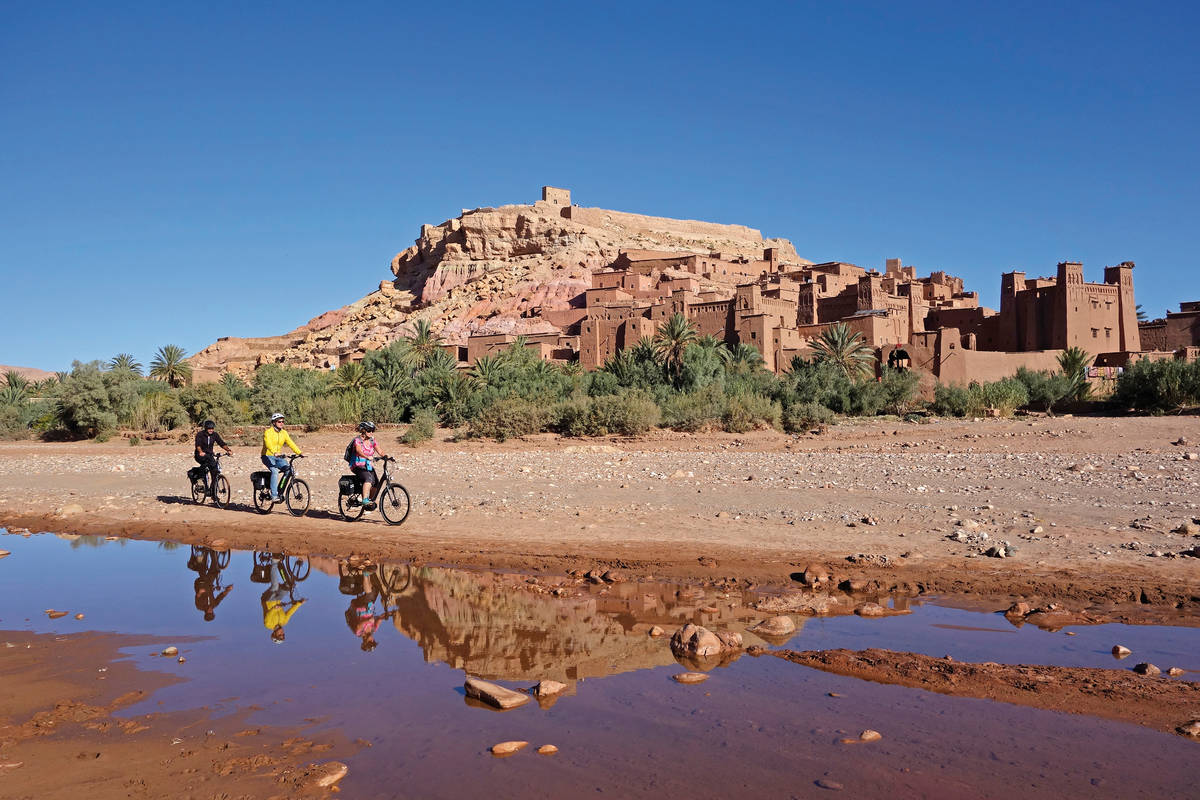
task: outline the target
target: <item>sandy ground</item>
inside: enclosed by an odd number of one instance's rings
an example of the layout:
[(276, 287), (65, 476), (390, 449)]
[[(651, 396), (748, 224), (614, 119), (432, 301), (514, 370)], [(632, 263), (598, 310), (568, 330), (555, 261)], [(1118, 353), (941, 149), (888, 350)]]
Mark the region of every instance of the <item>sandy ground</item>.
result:
[[(1200, 513), (1200, 417), (1124, 418), (1034, 417), (1009, 420), (903, 422), (880, 419), (837, 425), (824, 434), (795, 437), (773, 432), (689, 435), (665, 432), (639, 440), (574, 440), (548, 436), (502, 443), (440, 440), (414, 450), (397, 444), (400, 429), (382, 431), (379, 439), (399, 460), (396, 475), (413, 493), (413, 511), (404, 526), (387, 526), (375, 513), (350, 524), (337, 515), (337, 481), (349, 432), (294, 433), (308, 457), (296, 464), (312, 489), (312, 508), (303, 519), (278, 508), (262, 517), (250, 505), (249, 472), (261, 469), (255, 445), (237, 446), (225, 469), (234, 489), (232, 509), (193, 505), (184, 473), (191, 466), (190, 443), (0, 443), (0, 523), (12, 529), (117, 535), (252, 549), (380, 557), (553, 572), (616, 566), (636, 574), (781, 584), (812, 563), (824, 564), (836, 581), (876, 581), (876, 588), (1043, 599), (1175, 609), (1195, 621), (1200, 603), (1200, 528), (1190, 527)], [(1006, 558), (988, 557), (988, 549), (1008, 542)]]
[(0, 635), (0, 765), (0, 795), (11, 800), (90, 797), (105, 800), (109, 798), (328, 797), (328, 790), (316, 785), (319, 777), (329, 774), (331, 757), (348, 754), (355, 748), (331, 733), (312, 738), (300, 730), (245, 726), (246, 712), (212, 717), (206, 709), (133, 715), (123, 711), (160, 687), (179, 680), (165, 673), (140, 671), (118, 649), (142, 645), (153, 653), (166, 646), (166, 640), (96, 633), (63, 636), (4, 630)]

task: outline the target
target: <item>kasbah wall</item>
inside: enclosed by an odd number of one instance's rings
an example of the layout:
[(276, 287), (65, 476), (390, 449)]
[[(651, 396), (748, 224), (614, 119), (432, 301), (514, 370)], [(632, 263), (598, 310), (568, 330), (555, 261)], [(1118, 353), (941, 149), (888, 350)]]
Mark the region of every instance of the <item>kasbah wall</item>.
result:
[[(808, 343), (834, 324), (845, 324), (877, 352), (878, 364), (886, 363), (893, 350), (904, 350), (911, 367), (928, 374), (926, 383), (962, 384), (1008, 378), (1019, 368), (1058, 370), (1057, 357), (1068, 347), (1079, 347), (1095, 357), (1096, 368), (1116, 371), (1136, 358), (1194, 357), (1200, 342), (1200, 303), (1183, 303), (1180, 314), (1138, 326), (1131, 261), (1104, 268), (1103, 283), (1086, 282), (1080, 262), (1061, 262), (1054, 277), (1028, 279), (1023, 271), (1002, 274), (1000, 311), (979, 306), (977, 292), (966, 291), (962, 279), (937, 270), (922, 278), (898, 259), (887, 259), (883, 272), (842, 262), (791, 263), (776, 248), (764, 248), (760, 259), (709, 253), (626, 250), (604, 269), (592, 273), (592, 288), (579, 297), (570, 311), (546, 315), (560, 331), (527, 339), (547, 360), (578, 360), (586, 370), (601, 367), (610, 356), (654, 333), (671, 314), (682, 313), (702, 335), (714, 335), (729, 344), (747, 343), (756, 348), (772, 371), (785, 371), (793, 356), (811, 357)], [(570, 191), (545, 186), (542, 202), (562, 207), (562, 217), (595, 225), (610, 223), (662, 232), (665, 228), (703, 235), (720, 235), (731, 227), (712, 223), (670, 220), (571, 205)], [(465, 367), (480, 355), (504, 348), (513, 336), (471, 337), (463, 353)], [(756, 230), (736, 226), (744, 236), (762, 236)]]

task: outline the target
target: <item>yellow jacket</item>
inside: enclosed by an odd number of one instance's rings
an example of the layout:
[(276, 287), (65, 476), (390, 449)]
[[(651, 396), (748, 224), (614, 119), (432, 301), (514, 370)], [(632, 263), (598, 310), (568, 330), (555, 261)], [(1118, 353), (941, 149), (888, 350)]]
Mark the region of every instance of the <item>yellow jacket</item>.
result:
[(298, 601), (289, 609), (285, 610), (279, 601), (271, 600), (262, 602), (263, 610), (263, 618), (264, 626), (269, 630), (286, 625), (305, 600)]
[(284, 445), (289, 446), (294, 453), (299, 454), (301, 451), (291, 438), (286, 429), (277, 431), (273, 425), (266, 428), (263, 435), (263, 446), (261, 455), (266, 456), (277, 456), (281, 454)]

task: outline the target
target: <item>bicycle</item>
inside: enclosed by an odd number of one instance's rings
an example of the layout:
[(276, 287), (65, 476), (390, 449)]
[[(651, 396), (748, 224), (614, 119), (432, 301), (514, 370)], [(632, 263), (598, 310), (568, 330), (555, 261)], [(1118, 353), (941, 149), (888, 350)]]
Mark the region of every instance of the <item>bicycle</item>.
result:
[[(311, 498), (311, 493), (307, 483), (295, 475), (294, 461), (304, 456), (295, 454), (288, 456), (289, 464), (279, 477), (278, 491), (292, 516), (303, 516), (308, 510)], [(270, 470), (253, 472), (251, 476), (254, 508), (261, 514), (266, 514), (271, 511), (276, 501), (272, 499), (270, 488)]]
[(287, 556), (281, 553), (259, 552), (255, 551), (253, 555), (252, 570), (250, 580), (254, 583), (270, 583), (270, 571), (273, 564), (278, 564), (280, 575), (285, 586), (292, 586), (307, 579), (311, 570), (311, 563), (306, 556)]
[(222, 508), (230, 503), (231, 491), (229, 481), (220, 471), (220, 459), (229, 454), (213, 453), (217, 463), (217, 476), (213, 486), (209, 488), (208, 469), (202, 466), (193, 467), (187, 471), (191, 486), (191, 495), (194, 502), (202, 505), (205, 497), (211, 497), (215, 507)]
[[(391, 525), (400, 525), (406, 520), (411, 509), (411, 503), (409, 493), (403, 485), (390, 479), (390, 465), (396, 461), (392, 456), (381, 456), (374, 460), (384, 462), (383, 474), (377, 477), (381, 488), (377, 496), (376, 501), (385, 521)], [(363, 484), (356, 474), (343, 475), (339, 480), (339, 492), (338, 503), (339, 511), (345, 520), (352, 522), (361, 518), (365, 510), (363, 506)]]

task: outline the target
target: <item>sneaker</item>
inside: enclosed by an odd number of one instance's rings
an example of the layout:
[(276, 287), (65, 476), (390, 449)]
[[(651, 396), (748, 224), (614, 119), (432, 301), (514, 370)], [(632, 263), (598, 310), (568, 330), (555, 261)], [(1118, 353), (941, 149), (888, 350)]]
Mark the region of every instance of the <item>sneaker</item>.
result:
[(363, 502), (363, 506), (364, 510), (370, 511), (376, 509), (376, 502), (368, 500)]
[(283, 502), (281, 498), (276, 496), (272, 496), (271, 498), (271, 502), (274, 503), (278, 503)]

